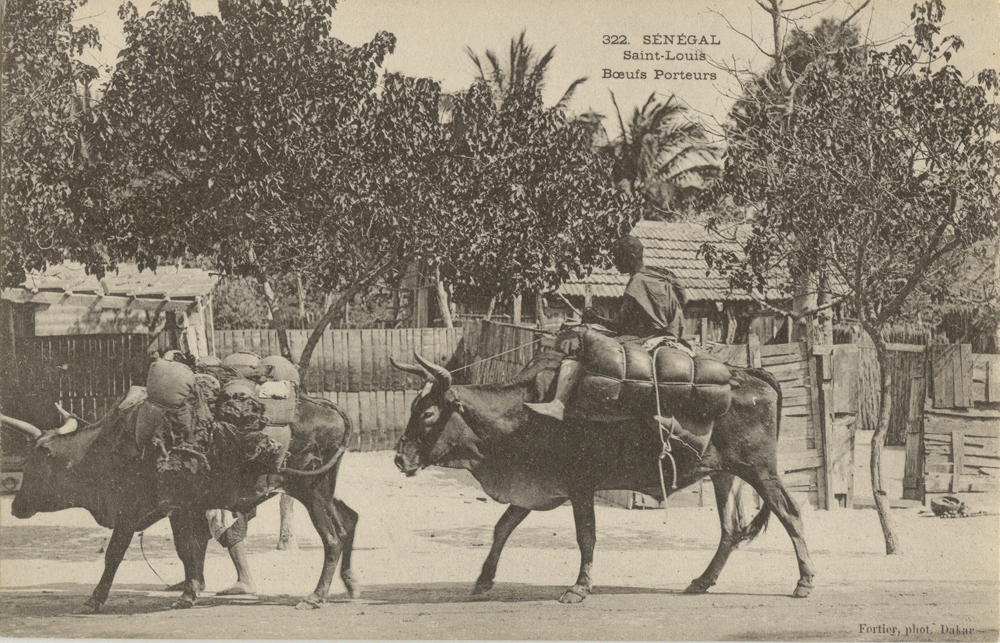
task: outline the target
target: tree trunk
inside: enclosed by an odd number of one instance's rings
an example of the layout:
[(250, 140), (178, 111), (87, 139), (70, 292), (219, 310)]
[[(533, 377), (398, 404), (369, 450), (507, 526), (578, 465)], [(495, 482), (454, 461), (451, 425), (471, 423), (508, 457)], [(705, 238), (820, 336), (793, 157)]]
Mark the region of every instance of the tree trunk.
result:
[(365, 277), (355, 282), (337, 298), (331, 300), (325, 312), (307, 339), (299, 360), (298, 368), (303, 387), (305, 391), (306, 374), (308, 370), (312, 355), (323, 334), (331, 322), (339, 313), (341, 309), (347, 302), (351, 301), (356, 294), (366, 288), (402, 262), (407, 261), (406, 257), (393, 261), (388, 261)]
[(298, 299), (298, 308), (299, 316), (303, 323), (305, 323), (306, 313), (306, 296), (301, 274), (302, 273), (296, 273), (296, 280)]
[(545, 312), (543, 294), (540, 290), (535, 293), (535, 304), (536, 326), (539, 328), (544, 328), (547, 320)]
[(438, 303), (442, 318), (445, 328), (453, 328), (453, 322), (450, 309), (448, 296), (444, 284), (440, 278), (440, 267), (435, 267), (435, 278)]
[(292, 360), (286, 325), (283, 316), (278, 307), (273, 289), (267, 279), (262, 279), (262, 283), (267, 304), (268, 310), (268, 315), (278, 336), (281, 355), (290, 361)]
[(292, 524), (292, 520), (294, 512), (294, 502), (292, 497), (282, 493), (280, 496), (280, 522), (279, 537), (277, 545), (277, 549), (282, 551), (292, 549), (297, 549), (297, 545)]
[(490, 299), (484, 318), (485, 321), (489, 321), (492, 317), (495, 308), (496, 302), (496, 296)]
[(792, 325), (790, 329), (791, 342), (811, 342), (814, 337), (813, 328), (813, 316), (808, 313), (817, 307), (817, 294), (814, 285), (814, 275), (806, 274), (799, 277), (795, 286), (796, 293), (792, 302)]
[(893, 518), (883, 483), (881, 466), (882, 462), (882, 454), (889, 426), (889, 416), (891, 404), (891, 381), (892, 375), (888, 367), (888, 353), (880, 333), (862, 317), (862, 323), (868, 336), (874, 344), (879, 370), (879, 407), (877, 427), (872, 439), (870, 464), (872, 489), (875, 506), (881, 525), (885, 542), (887, 555), (899, 554), (900, 551)]

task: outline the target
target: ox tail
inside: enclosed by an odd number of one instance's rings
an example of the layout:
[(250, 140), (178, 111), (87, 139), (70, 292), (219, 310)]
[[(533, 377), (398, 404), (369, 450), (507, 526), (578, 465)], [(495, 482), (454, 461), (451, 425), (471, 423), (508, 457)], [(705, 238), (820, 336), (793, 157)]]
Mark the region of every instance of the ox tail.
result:
[[(737, 534), (740, 542), (750, 542), (765, 531), (771, 514), (770, 508), (765, 502), (761, 509), (749, 524), (744, 525), (741, 518), (740, 527)], [(775, 442), (777, 441), (780, 431), (783, 396), (780, 384), (772, 374), (761, 368), (749, 368), (745, 370), (751, 375), (765, 382), (776, 392)]]
[(736, 535), (740, 543), (752, 542), (758, 536), (765, 531), (771, 514), (769, 506), (765, 503), (762, 508), (748, 525), (741, 525)]

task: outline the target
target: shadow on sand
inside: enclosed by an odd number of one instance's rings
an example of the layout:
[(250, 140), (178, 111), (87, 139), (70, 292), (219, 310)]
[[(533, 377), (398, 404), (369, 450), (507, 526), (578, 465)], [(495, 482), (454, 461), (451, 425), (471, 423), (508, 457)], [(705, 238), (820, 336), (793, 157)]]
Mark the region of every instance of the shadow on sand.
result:
[[(332, 595), (327, 602), (331, 607), (341, 604), (394, 605), (457, 604), (487, 601), (504, 603), (555, 602), (565, 590), (565, 586), (499, 583), (486, 595), (472, 596), (470, 583), (428, 583), (413, 584), (374, 585), (363, 589), (361, 598), (352, 600), (345, 594)], [(0, 620), (19, 617), (50, 617), (71, 615), (89, 597), (92, 586), (76, 583), (53, 583), (0, 592)], [(179, 593), (165, 591), (162, 585), (142, 584), (125, 584), (115, 587), (100, 614), (109, 615), (134, 615), (167, 611)], [(303, 597), (295, 595), (218, 596), (210, 592), (200, 597), (195, 610), (237, 606), (248, 609), (258, 606), (282, 606), (293, 608)], [(697, 599), (697, 595), (687, 595), (680, 589), (610, 586), (602, 586), (594, 589), (593, 595), (658, 595)], [(714, 592), (706, 596), (740, 595), (747, 596), (782, 596), (786, 594), (768, 592), (738, 593)]]

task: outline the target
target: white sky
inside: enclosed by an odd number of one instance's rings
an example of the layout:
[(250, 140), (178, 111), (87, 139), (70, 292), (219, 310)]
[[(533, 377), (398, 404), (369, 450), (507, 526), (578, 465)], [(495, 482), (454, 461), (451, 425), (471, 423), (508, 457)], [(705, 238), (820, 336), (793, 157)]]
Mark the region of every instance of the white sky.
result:
[[(386, 70), (437, 79), (445, 92), (469, 87), (476, 70), (464, 51), (468, 45), (480, 54), (489, 47), (505, 58), (510, 39), (526, 28), (528, 41), (540, 52), (555, 45), (555, 57), (549, 68), (547, 99), (554, 102), (574, 79), (585, 76), (590, 79), (578, 90), (570, 107), (576, 113), (593, 109), (610, 117), (614, 113), (608, 90), (613, 90), (626, 117), (633, 107), (644, 102), (651, 92), (672, 93), (707, 118), (724, 119), (735, 84), (708, 61), (623, 61), (624, 50), (696, 53), (704, 51), (709, 58), (763, 70), (768, 60), (748, 40), (731, 29), (726, 21), (743, 33), (752, 34), (770, 50), (770, 18), (751, 0), (425, 0), (342, 0), (333, 16), (333, 34), (354, 46), (363, 43), (381, 29), (397, 35), (397, 51), (386, 60)], [(947, 0), (944, 33), (960, 35), (967, 45), (952, 61), (968, 75), (986, 67), (999, 68), (1000, 0)], [(78, 13), (78, 22), (97, 25), (103, 38), (103, 51), (87, 53), (82, 59), (97, 65), (113, 65), (119, 50), (125, 43), (117, 13), (121, 0), (90, 0)], [(894, 36), (906, 29), (913, 0), (875, 0), (854, 20), (878, 41)], [(720, 46), (643, 46), (642, 36), (649, 34), (689, 34), (715, 36)], [(653, 79), (657, 69), (669, 72), (716, 72), (717, 81)], [(821, 16), (843, 17), (854, 11), (847, 2), (838, 2), (802, 23), (806, 27)], [(604, 69), (627, 72), (646, 71), (646, 80), (602, 79)], [(217, 0), (191, 0), (197, 13), (217, 13)], [(625, 35), (628, 46), (601, 44), (603, 35)], [(150, 7), (150, 0), (133, 0), (142, 13)], [(612, 138), (618, 131), (613, 122), (604, 121)], [(786, 5), (802, 4), (805, 0), (786, 0)]]

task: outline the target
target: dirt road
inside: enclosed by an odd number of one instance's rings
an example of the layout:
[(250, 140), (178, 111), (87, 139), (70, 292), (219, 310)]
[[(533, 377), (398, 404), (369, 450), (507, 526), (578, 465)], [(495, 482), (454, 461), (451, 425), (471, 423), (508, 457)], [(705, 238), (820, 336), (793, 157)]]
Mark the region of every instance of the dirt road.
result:
[(302, 507), (295, 513), (299, 550), (277, 552), (277, 501), (264, 504), (250, 527), (251, 560), (261, 594), (254, 598), (215, 597), (211, 592), (231, 584), (235, 574), (224, 550), (210, 542), (206, 571), (209, 591), (194, 609), (174, 612), (157, 574), (170, 583), (181, 579), (182, 568), (173, 551), (168, 523), (159, 523), (133, 542), (102, 615), (81, 617), (70, 613), (88, 597), (104, 566), (101, 551), (109, 534), (80, 509), (19, 520), (11, 518), (9, 497), (0, 505), (0, 635), (45, 637), (294, 638), (423, 638), (685, 640), (998, 640), (999, 523), (996, 515), (953, 520), (926, 517), (915, 508), (897, 511), (905, 554), (886, 558), (876, 515), (870, 510), (805, 511), (806, 534), (817, 569), (816, 590), (807, 600), (789, 598), (798, 576), (790, 542), (776, 519), (762, 537), (734, 554), (716, 587), (707, 595), (689, 596), (679, 593), (710, 561), (719, 534), (714, 508), (672, 507), (665, 511), (631, 511), (610, 507), (597, 508), (598, 546), (595, 556), (595, 594), (579, 605), (560, 605), (555, 599), (575, 577), (578, 561), (570, 507), (532, 514), (512, 536), (499, 567), (496, 589), (484, 600), (468, 594), (504, 507), (488, 499), (463, 473), (431, 469), (409, 480), (396, 473), (388, 453), (348, 454), (342, 470), (340, 496), (361, 513), (354, 566), (363, 584), (363, 598), (349, 602), (336, 580), (334, 600), (318, 611), (295, 611), (293, 605), (314, 587), (323, 551)]

